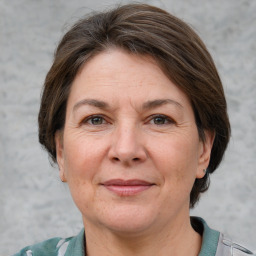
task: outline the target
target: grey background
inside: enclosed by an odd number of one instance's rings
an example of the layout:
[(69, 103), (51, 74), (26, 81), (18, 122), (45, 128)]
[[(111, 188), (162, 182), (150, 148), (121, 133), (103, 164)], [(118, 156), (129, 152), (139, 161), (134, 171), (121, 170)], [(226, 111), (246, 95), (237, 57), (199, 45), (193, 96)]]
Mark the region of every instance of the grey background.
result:
[[(45, 75), (51, 64), (54, 50), (61, 36), (71, 24), (84, 14), (92, 10), (103, 9), (118, 1), (82, 0), (0, 0), (0, 7), (0, 255), (10, 255), (25, 246), (55, 236), (70, 236), (78, 233), (82, 226), (81, 218), (70, 197), (67, 186), (60, 182), (57, 169), (50, 166), (47, 155), (40, 147), (37, 141), (37, 117), (41, 88)], [(223, 163), (212, 177), (211, 188), (203, 197), (197, 208), (191, 214), (204, 217), (210, 225), (216, 229), (226, 232), (252, 249), (256, 251), (256, 187), (256, 177), (255, 173), (256, 157), (256, 0), (196, 0), (167, 0), (165, 1), (144, 1), (164, 8), (186, 21), (193, 26), (205, 42), (214, 58), (224, 84), (232, 127), (232, 138)]]

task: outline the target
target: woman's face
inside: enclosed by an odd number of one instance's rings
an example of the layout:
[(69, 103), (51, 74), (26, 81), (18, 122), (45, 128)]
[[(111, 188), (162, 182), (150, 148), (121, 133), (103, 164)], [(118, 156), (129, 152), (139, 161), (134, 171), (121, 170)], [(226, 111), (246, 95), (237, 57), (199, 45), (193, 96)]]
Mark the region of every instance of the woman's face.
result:
[(206, 142), (202, 143), (199, 139), (192, 108), (187, 96), (167, 78), (152, 58), (132, 55), (117, 49), (112, 49), (99, 54), (86, 63), (73, 82), (67, 106), (66, 121), (63, 134), (56, 133), (57, 157), (60, 170), (60, 176), (63, 181), (67, 181), (73, 198), (83, 217), (84, 224), (91, 227), (105, 229), (115, 232), (132, 232), (156, 231), (160, 228), (172, 226), (188, 217), (190, 193), (195, 179), (203, 177), (203, 171), (208, 165), (212, 141), (210, 135), (206, 132)]

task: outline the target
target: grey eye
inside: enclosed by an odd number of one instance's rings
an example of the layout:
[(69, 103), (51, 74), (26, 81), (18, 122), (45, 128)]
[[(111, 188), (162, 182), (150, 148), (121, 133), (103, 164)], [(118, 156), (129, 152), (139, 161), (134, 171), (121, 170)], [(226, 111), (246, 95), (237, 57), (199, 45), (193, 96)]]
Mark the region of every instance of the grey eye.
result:
[(104, 123), (104, 119), (103, 118), (99, 116), (94, 116), (96, 117), (92, 117), (89, 121), (92, 125), (100, 125)]
[(164, 124), (168, 121), (166, 117), (158, 116), (156, 117), (154, 117), (153, 120), (154, 124), (159, 125)]

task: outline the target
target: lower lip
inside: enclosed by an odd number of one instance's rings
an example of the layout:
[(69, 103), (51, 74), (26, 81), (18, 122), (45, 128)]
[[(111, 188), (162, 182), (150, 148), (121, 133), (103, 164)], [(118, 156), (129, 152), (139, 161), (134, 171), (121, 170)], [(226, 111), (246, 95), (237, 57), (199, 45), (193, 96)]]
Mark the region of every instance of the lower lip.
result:
[(151, 185), (143, 185), (127, 186), (113, 185), (104, 186), (110, 191), (113, 192), (119, 196), (131, 196), (136, 195), (142, 192), (151, 188), (153, 186)]

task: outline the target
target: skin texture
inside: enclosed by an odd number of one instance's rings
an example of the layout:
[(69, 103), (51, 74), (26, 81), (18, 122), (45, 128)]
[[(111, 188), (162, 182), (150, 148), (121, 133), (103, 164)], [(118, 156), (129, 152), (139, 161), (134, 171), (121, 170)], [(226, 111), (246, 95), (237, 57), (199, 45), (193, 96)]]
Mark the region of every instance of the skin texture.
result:
[[(213, 139), (213, 135), (206, 131), (206, 142), (200, 141), (191, 105), (186, 95), (166, 77), (153, 59), (147, 56), (138, 56), (130, 54), (118, 49), (110, 49), (97, 55), (85, 64), (73, 82), (67, 106), (66, 119), (64, 130), (56, 133), (57, 157), (61, 180), (68, 183), (73, 199), (82, 214), (86, 235), (86, 243), (88, 255), (142, 255), (197, 255), (200, 249), (201, 238), (191, 227), (189, 217), (189, 196), (195, 179), (204, 177), (203, 170), (208, 166)], [(144, 190), (134, 194), (122, 187), (120, 193), (115, 193), (105, 186), (105, 182), (112, 179), (131, 180), (142, 180), (151, 184)]]

